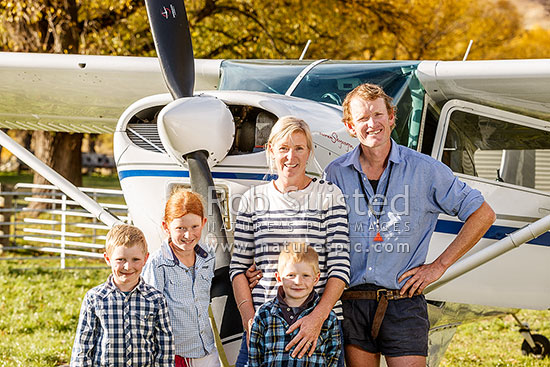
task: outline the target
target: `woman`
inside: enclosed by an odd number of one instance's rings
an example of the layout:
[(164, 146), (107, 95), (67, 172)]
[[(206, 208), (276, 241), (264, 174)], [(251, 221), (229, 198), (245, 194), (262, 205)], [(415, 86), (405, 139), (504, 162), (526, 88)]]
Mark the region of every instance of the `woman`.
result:
[[(277, 172), (279, 178), (266, 184), (255, 187), (246, 192), (241, 200), (235, 228), (235, 242), (230, 269), (235, 296), (245, 331), (249, 332), (255, 311), (265, 302), (275, 297), (277, 290), (275, 276), (278, 255), (286, 243), (299, 241), (306, 242), (318, 252), (321, 276), (315, 290), (322, 295), (321, 300), (312, 313), (294, 323), (289, 331), (299, 328), (299, 332), (286, 347), (294, 357), (300, 358), (308, 352), (310, 356), (315, 349), (321, 326), (336, 303), (349, 279), (349, 245), (346, 209), (340, 189), (328, 182), (308, 177), (306, 173), (306, 166), (309, 159), (313, 157), (313, 140), (308, 126), (303, 120), (290, 116), (279, 119), (272, 129), (266, 148), (266, 155), (271, 169)], [(245, 273), (253, 263), (263, 276), (251, 292)], [(247, 361), (246, 332), (236, 366), (245, 366)], [(341, 308), (339, 302), (334, 312), (341, 318)]]

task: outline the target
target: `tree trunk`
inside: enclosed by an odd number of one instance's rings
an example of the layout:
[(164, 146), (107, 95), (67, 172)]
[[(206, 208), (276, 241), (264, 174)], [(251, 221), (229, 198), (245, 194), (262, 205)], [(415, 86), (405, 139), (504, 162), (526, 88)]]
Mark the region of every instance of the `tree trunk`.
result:
[[(82, 134), (75, 133), (36, 131), (33, 134), (33, 143), (35, 156), (51, 167), (75, 185), (82, 186), (81, 161), (81, 156)], [(33, 181), (34, 184), (48, 185), (51, 184), (35, 171)], [(37, 210), (49, 207), (46, 203), (38, 202), (32, 202), (28, 207)], [(33, 189), (33, 197), (48, 197), (40, 194), (49, 191), (42, 189)]]

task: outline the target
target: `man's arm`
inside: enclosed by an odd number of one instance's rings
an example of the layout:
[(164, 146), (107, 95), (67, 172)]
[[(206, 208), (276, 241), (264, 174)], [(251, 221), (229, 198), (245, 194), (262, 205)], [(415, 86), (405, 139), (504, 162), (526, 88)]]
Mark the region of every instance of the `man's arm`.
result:
[(427, 286), (440, 278), (449, 267), (453, 264), (474, 246), (482, 237), (495, 221), (496, 215), (490, 206), (484, 201), (481, 206), (467, 218), (463, 226), (456, 237), (442, 254), (432, 263), (419, 266), (406, 272), (399, 278), (398, 283), (409, 277), (410, 277), (401, 289), (400, 294), (408, 293), (410, 297), (416, 294), (420, 294)]

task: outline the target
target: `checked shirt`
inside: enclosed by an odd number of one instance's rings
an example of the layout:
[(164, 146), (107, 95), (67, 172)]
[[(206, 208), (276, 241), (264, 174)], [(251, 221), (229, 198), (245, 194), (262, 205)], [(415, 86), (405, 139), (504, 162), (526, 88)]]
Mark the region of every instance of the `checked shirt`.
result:
[(172, 333), (166, 301), (161, 293), (140, 279), (139, 284), (128, 294), (123, 293), (112, 283), (112, 274), (106, 282), (88, 291), (83, 301), (71, 359), (71, 367), (90, 366), (108, 366), (173, 367), (175, 353)]
[[(284, 319), (279, 301), (275, 298), (261, 306), (256, 313), (250, 334), (249, 367), (260, 367), (264, 366), (277, 367), (336, 367), (341, 353), (341, 340), (339, 322), (333, 310), (323, 324), (314, 354), (310, 357), (306, 355), (300, 359), (291, 357), (292, 350), (288, 352), (283, 351), (285, 347), (299, 331), (299, 328), (290, 334), (285, 334), (290, 325)], [(315, 294), (316, 298), (312, 306), (304, 310), (298, 315), (299, 319), (311, 313), (319, 301), (319, 296)]]

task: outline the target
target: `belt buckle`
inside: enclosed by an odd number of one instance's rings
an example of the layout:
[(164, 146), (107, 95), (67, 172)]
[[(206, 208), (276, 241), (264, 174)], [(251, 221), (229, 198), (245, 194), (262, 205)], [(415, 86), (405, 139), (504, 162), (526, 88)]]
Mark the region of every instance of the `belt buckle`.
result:
[(386, 296), (387, 299), (388, 295), (388, 292), (390, 292), (386, 289), (380, 289), (376, 290), (376, 298), (377, 302), (379, 302), (382, 296)]

